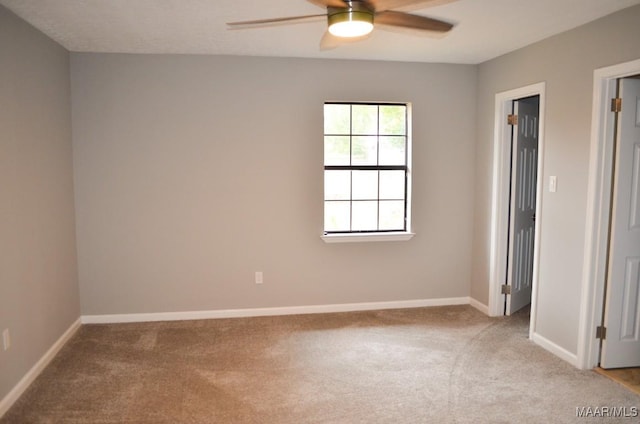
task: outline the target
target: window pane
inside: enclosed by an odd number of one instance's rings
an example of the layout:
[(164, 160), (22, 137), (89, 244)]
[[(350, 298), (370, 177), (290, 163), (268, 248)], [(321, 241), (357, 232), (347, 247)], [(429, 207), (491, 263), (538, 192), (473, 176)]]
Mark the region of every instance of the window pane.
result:
[(379, 162), (380, 165), (406, 165), (406, 138), (404, 137), (381, 136), (379, 142), (380, 155)]
[(350, 201), (326, 201), (325, 204), (324, 225), (325, 231), (350, 231)]
[(386, 135), (406, 135), (406, 107), (401, 105), (386, 105), (384, 106), (380, 106), (380, 128), (379, 133)]
[(350, 200), (350, 190), (351, 186), (350, 177), (351, 171), (339, 170), (325, 170), (325, 200)]
[(375, 105), (352, 105), (352, 134), (367, 135), (373, 135), (377, 134), (378, 126), (378, 107)]
[(324, 141), (324, 149), (325, 165), (350, 165), (350, 136), (325, 136)]
[(334, 104), (324, 104), (324, 134), (350, 134), (350, 105)]
[(404, 201), (380, 201), (379, 207), (380, 219), (380, 230), (404, 230)]
[(380, 199), (404, 199), (405, 193), (405, 171), (380, 171), (380, 180), (379, 178), (380, 189), (379, 193)]
[(373, 136), (354, 136), (352, 140), (352, 165), (377, 165), (377, 137)]
[(355, 199), (370, 200), (377, 199), (378, 195), (378, 171), (352, 171), (352, 198)]
[(353, 218), (352, 231), (374, 231), (378, 229), (377, 220), (377, 201), (357, 201), (352, 203), (353, 213)]

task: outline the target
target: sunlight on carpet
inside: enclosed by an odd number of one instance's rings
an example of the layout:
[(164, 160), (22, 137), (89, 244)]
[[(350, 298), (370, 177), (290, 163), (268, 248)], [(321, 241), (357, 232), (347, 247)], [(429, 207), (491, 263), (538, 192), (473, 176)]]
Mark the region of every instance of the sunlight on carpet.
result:
[(598, 373), (607, 377), (619, 383), (628, 388), (640, 396), (640, 367), (633, 368), (607, 369), (598, 368), (595, 369)]

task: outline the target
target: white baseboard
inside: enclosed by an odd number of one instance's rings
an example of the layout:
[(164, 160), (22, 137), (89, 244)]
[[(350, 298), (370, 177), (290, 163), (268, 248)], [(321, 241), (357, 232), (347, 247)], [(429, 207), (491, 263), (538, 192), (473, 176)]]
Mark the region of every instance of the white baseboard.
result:
[(488, 306), (473, 298), (469, 298), (469, 304), (484, 314), (488, 316), (489, 316), (489, 308)]
[(551, 353), (568, 362), (577, 368), (580, 368), (580, 366), (577, 355), (572, 353), (537, 333), (532, 333), (531, 340), (538, 345)]
[(425, 299), (397, 301), (341, 304), (317, 305), (267, 308), (239, 309), (154, 313), (121, 314), (105, 315), (81, 315), (81, 323), (86, 324), (123, 323), (136, 322), (169, 321), (226, 318), (286, 315), (344, 312), (387, 309), (396, 309), (456, 305), (469, 305), (471, 300), (469, 297)]
[(74, 322), (29, 371), (25, 375), (16, 385), (0, 402), (0, 418), (4, 415), (25, 391), (40, 374), (56, 355), (65, 344), (75, 333), (81, 327), (81, 320), (79, 319)]

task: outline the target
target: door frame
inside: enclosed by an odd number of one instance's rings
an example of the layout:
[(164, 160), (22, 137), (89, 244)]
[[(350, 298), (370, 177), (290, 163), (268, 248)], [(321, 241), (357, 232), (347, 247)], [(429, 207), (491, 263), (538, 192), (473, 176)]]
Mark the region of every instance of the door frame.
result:
[(509, 250), (508, 236), (509, 232), (509, 186), (511, 182), (511, 127), (507, 123), (506, 116), (510, 114), (513, 101), (526, 97), (539, 96), (538, 157), (536, 191), (536, 221), (533, 254), (533, 272), (531, 296), (531, 315), (529, 329), (530, 336), (532, 336), (536, 320), (536, 305), (538, 294), (538, 268), (540, 253), (540, 224), (542, 220), (542, 199), (544, 151), (545, 97), (546, 85), (544, 81), (511, 90), (496, 93), (495, 102), (494, 141), (493, 146), (493, 195), (491, 217), (491, 245), (489, 265), (489, 316), (504, 316), (504, 296), (501, 292), (501, 287), (507, 276), (507, 257)]
[(489, 280), (489, 298), (488, 310), (490, 316), (504, 316), (504, 299), (501, 293), (501, 286), (506, 279), (507, 269), (509, 222), (509, 190), (511, 179), (511, 126), (507, 125), (506, 116), (511, 113), (512, 102), (519, 99), (532, 96), (539, 96), (539, 125), (536, 200), (536, 213), (532, 283), (532, 299), (530, 321), (530, 338), (535, 330), (536, 316), (537, 288), (540, 242), (540, 227), (542, 220), (542, 191), (544, 176), (543, 172), (544, 152), (545, 99), (546, 83), (542, 82), (498, 93), (495, 97), (493, 177), (492, 193), (491, 238)]
[(577, 357), (578, 366), (583, 369), (591, 369), (598, 365), (600, 353), (600, 342), (595, 337), (596, 327), (600, 325), (603, 311), (607, 256), (607, 244), (609, 233), (613, 160), (614, 132), (615, 119), (610, 110), (610, 99), (616, 97), (616, 79), (633, 75), (640, 74), (640, 59), (594, 70), (590, 156), (583, 270)]

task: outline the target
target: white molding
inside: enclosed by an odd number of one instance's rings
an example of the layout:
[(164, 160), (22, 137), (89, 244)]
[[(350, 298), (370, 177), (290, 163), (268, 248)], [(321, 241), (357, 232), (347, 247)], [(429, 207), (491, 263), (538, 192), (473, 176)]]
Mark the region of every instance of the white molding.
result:
[(470, 297), (456, 297), (454, 298), (443, 298), (361, 303), (317, 305), (265, 308), (239, 309), (175, 312), (124, 314), (100, 315), (85, 315), (81, 316), (81, 323), (86, 324), (124, 323), (139, 322), (170, 321), (227, 318), (269, 316), (307, 314), (393, 309), (459, 305), (470, 305)]
[(37, 362), (23, 377), (14, 387), (0, 402), (0, 418), (4, 415), (26, 390), (35, 380), (51, 361), (65, 344), (75, 333), (81, 327), (81, 320), (79, 319), (74, 322)]
[(579, 364), (578, 357), (574, 354), (565, 349), (539, 334), (534, 332), (530, 338), (534, 343), (551, 353), (568, 362), (572, 365), (579, 368)]
[(469, 298), (469, 304), (476, 309), (484, 314), (488, 316), (489, 314), (489, 308), (488, 306), (473, 298)]
[(497, 93), (495, 97), (493, 175), (492, 196), (491, 232), (488, 312), (490, 316), (503, 316), (503, 299), (500, 288), (501, 284), (506, 280), (506, 258), (508, 250), (509, 194), (511, 156), (510, 151), (510, 129), (506, 121), (506, 115), (511, 112), (508, 108), (511, 102), (518, 99), (535, 95), (539, 95), (539, 126), (537, 184), (536, 190), (537, 194), (533, 269), (531, 319), (530, 334), (535, 327), (540, 245), (540, 228), (542, 220), (542, 196), (544, 184), (544, 175), (543, 171), (545, 136), (546, 83), (542, 82), (503, 92)]
[(334, 234), (322, 235), (321, 238), (327, 243), (363, 242), (401, 241), (406, 241), (411, 239), (416, 234), (409, 232), (390, 232), (386, 233), (382, 232), (383, 233), (364, 233)]
[(610, 200), (613, 138), (613, 120), (608, 107), (608, 98), (612, 97), (616, 79), (640, 73), (640, 59), (594, 70), (591, 139), (587, 205), (582, 286), (578, 335), (577, 362), (579, 368), (588, 369), (595, 367), (599, 361), (599, 342), (595, 339), (594, 334), (602, 316), (604, 299), (604, 284), (606, 272), (606, 263)]

